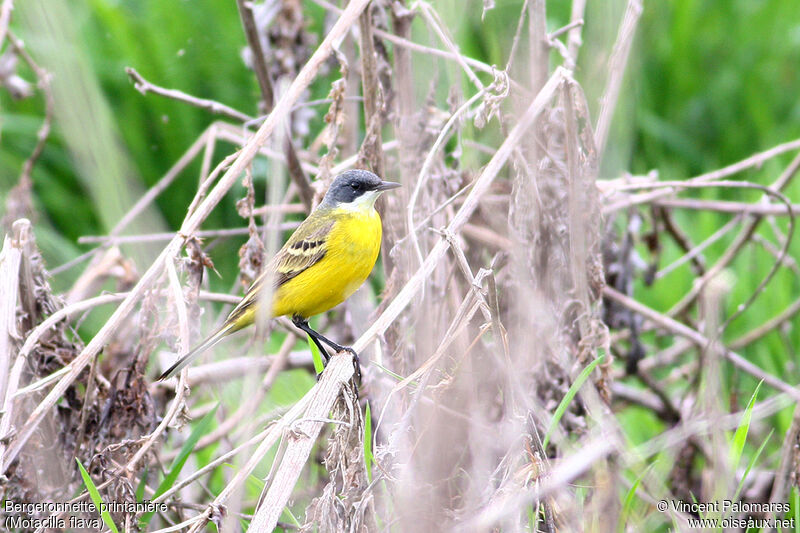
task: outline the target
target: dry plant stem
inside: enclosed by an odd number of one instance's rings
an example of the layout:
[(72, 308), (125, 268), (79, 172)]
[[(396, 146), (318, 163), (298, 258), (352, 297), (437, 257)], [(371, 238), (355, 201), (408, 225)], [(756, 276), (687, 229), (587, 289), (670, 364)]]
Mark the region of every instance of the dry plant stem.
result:
[[(175, 232), (165, 232), (161, 233), (119, 236), (82, 236), (78, 238), (78, 243), (85, 244), (90, 244), (97, 243), (105, 245), (113, 245), (133, 243), (144, 243), (158, 241), (168, 241), (175, 237)], [(193, 236), (201, 238), (214, 238), (247, 235), (250, 230), (245, 227), (243, 228), (234, 228), (196, 231)], [(276, 226), (270, 225), (263, 226), (261, 225), (255, 226), (258, 231), (269, 230), (287, 231), (297, 228), (300, 222), (287, 222)]]
[(257, 434), (248, 440), (236, 447), (218, 457), (184, 479), (176, 482), (174, 486), (156, 498), (152, 500), (155, 503), (167, 501), (170, 497), (195, 480), (210, 472), (242, 451), (247, 449), (252, 445), (261, 441), (265, 438), (270, 431), (270, 428)]
[(252, 11), (252, 3), (241, 0), (236, 0), (236, 3), (246, 38), (251, 50), (252, 62), (252, 66), (256, 76), (264, 104), (264, 111), (267, 113), (271, 112), (274, 104), (274, 91), (265, 60), (265, 59)]
[(463, 235), (493, 249), (499, 250), (508, 251), (513, 249), (513, 243), (511, 239), (492, 230), (483, 226), (467, 223), (462, 230)]
[(580, 302), (582, 311), (578, 316), (578, 327), (582, 339), (590, 335), (589, 312), (591, 308), (587, 275), (588, 254), (589, 244), (587, 240), (585, 219), (586, 215), (583, 199), (586, 193), (582, 190), (589, 179), (594, 183), (595, 176), (583, 175), (579, 168), (579, 159), (577, 143), (578, 136), (572, 91), (574, 80), (570, 79), (569, 82), (561, 85), (562, 98), (564, 103), (565, 115), (564, 127), (565, 131), (569, 185), (568, 184), (569, 241), (570, 267), (572, 271), (573, 290), (576, 300)]
[(715, 211), (724, 213), (739, 214), (745, 214), (763, 216), (779, 216), (791, 214), (795, 216), (800, 215), (800, 204), (792, 204), (789, 209), (784, 205), (739, 202), (716, 200), (706, 200), (673, 198), (655, 200), (655, 204), (663, 207)]
[[(124, 300), (130, 293), (123, 293), (107, 294), (70, 304), (52, 314), (28, 334), (11, 374), (17, 385), (25, 360), (42, 335), (59, 322), (71, 316), (99, 306)], [(69, 371), (70, 364), (45, 377), (18, 390), (11, 397), (12, 401), (20, 396), (42, 389)], [(225, 294), (211, 293), (200, 291), (199, 298), (205, 300), (216, 301), (235, 305), (242, 298)], [(103, 383), (104, 387), (109, 388), (109, 383), (99, 374), (96, 378)], [(175, 388), (172, 382), (170, 388)]]
[[(19, 273), (23, 246), (17, 238), (12, 238), (6, 235), (0, 257), (0, 292), (3, 296), (0, 300), (0, 398), (4, 398), (9, 379), (9, 373), (12, 363), (12, 351), (19, 337), (17, 329), (17, 310), (19, 279)], [(5, 436), (5, 431), (0, 428), (0, 437)], [(4, 404), (3, 408), (4, 414), (7, 410)], [(3, 416), (4, 421), (8, 416)]]
[(18, 340), (17, 321), (17, 309), (21, 279), (21, 266), (24, 260), (24, 254), (32, 234), (30, 222), (26, 219), (20, 219), (12, 225), (13, 237), (5, 236), (3, 248), (0, 252), (0, 286), (3, 296), (0, 308), (0, 356), (0, 398), (4, 398), (2, 408), (2, 418), (0, 418), (0, 462), (5, 456), (11, 423), (14, 416), (12, 398), (16, 390), (23, 365), (18, 363), (22, 360), (18, 354), (14, 364), (14, 369), (9, 373), (12, 362), (12, 349)]
[[(320, 385), (322, 379), (278, 421), (267, 430), (260, 442), (259, 446), (250, 456), (247, 462), (234, 476), (215, 499), (211, 502), (205, 512), (198, 517), (189, 533), (196, 532), (203, 528), (210, 518), (213, 511), (223, 505), (252, 472), (285, 431), (289, 429), (292, 423), (299, 418), (309, 404), (313, 395)], [(350, 355), (344, 357), (348, 362), (351, 369), (352, 367)], [(333, 356), (331, 363), (338, 358)]]
[[(447, 138), (450, 131), (458, 119), (477, 101), (485, 94), (485, 90), (480, 90), (454, 112), (445, 124), (427, 155), (420, 170), (414, 189), (409, 199), (406, 210), (407, 228), (415, 228), (413, 216), (417, 201), (421, 191), (426, 185), (434, 159), (439, 150)], [(423, 257), (416, 231), (410, 231), (409, 236), (412, 242), (420, 264), (423, 262)]]
[[(672, 333), (688, 339), (701, 349), (706, 348), (710, 341), (703, 335), (697, 331), (671, 318), (648, 307), (609, 287), (604, 287), (603, 292), (604, 296), (645, 317)], [(733, 365), (747, 373), (763, 381), (774, 389), (784, 392), (796, 401), (800, 401), (800, 391), (775, 376), (764, 371), (735, 352), (724, 347), (720, 347), (724, 357), (730, 361)]]
[[(373, 33), (377, 36), (390, 42), (397, 46), (423, 54), (428, 55), (433, 55), (455, 61), (462, 61), (471, 67), (484, 72), (492, 74), (494, 72), (493, 67), (485, 63), (466, 56), (460, 53), (456, 53), (422, 45), (413, 42), (405, 38), (384, 31), (377, 28), (373, 28)], [(328, 10), (338, 14), (342, 12), (340, 8), (324, 0), (311, 0), (316, 4)]]
[(369, 157), (372, 169), (378, 176), (385, 177), (385, 165), (383, 153), (380, 149), (382, 142), (381, 126), (383, 122), (379, 98), (381, 89), (378, 77), (378, 70), (374, 45), (371, 12), (366, 8), (359, 18), (359, 38), (361, 53), (361, 68), (364, 111), (364, 118), (366, 134), (365, 143), (369, 140), (369, 135), (374, 135), (371, 147), (363, 146), (361, 152), (366, 149), (366, 153)]
[[(657, 225), (659, 218), (663, 223), (665, 231), (672, 237), (675, 242), (683, 251), (687, 256), (695, 248), (690, 238), (675, 221), (672, 210), (657, 207), (653, 210)], [(703, 275), (706, 270), (706, 263), (705, 258), (701, 255), (696, 255), (691, 258), (693, 270), (696, 275)]]
[[(445, 355), (445, 351), (449, 346), (463, 330), (468, 323), (481, 306), (481, 301), (476, 301), (473, 291), (466, 295), (451, 321), (436, 350), (422, 365), (393, 387), (390, 394), (400, 391), (415, 381), (419, 380), (430, 370), (434, 367), (441, 357)], [(424, 384), (418, 390), (417, 400), (426, 387)], [(384, 410), (389, 405), (387, 400)], [(423, 381), (427, 384), (427, 378)], [(383, 411), (380, 418), (383, 419)]]
[(264, 205), (253, 210), (252, 215), (256, 217), (278, 212), (284, 215), (289, 214), (303, 214), (308, 212), (307, 208), (302, 204), (296, 203), (285, 203), (287, 204), (275, 205)]
[(207, 132), (205, 145), (203, 151), (203, 155), (201, 161), (201, 166), (198, 180), (201, 184), (208, 176), (211, 168), (212, 160), (215, 151), (217, 139), (217, 126), (215, 122), (211, 124), (204, 134)]
[(312, 449), (328, 415), (338, 397), (342, 392), (342, 388), (353, 375), (354, 370), (350, 354), (346, 354), (332, 357), (318, 384), (309, 394), (310, 398), (308, 407), (305, 411), (302, 419), (294, 422), (288, 430), (288, 443), (281, 462), (271, 481), (265, 497), (258, 509), (250, 525), (253, 531), (271, 531), (276, 527), (277, 521), (288, 501)]
[(564, 66), (573, 72), (577, 62), (579, 49), (582, 44), (582, 34), (583, 20), (586, 4), (586, 0), (572, 0), (570, 23), (568, 26), (570, 27), (567, 38), (567, 62)]
[[(759, 234), (752, 234), (752, 242), (760, 246), (768, 253), (781, 263), (782, 266), (792, 271), (796, 277), (800, 278), (800, 267), (795, 259), (788, 255), (782, 257), (779, 249), (773, 244)], [(785, 240), (782, 236), (778, 235), (778, 239), (785, 242)]]
[[(187, 209), (187, 214), (184, 221), (194, 215), (201, 203), (206, 199), (206, 195), (212, 184), (222, 172), (229, 168), (232, 163), (241, 155), (241, 151), (237, 151), (225, 157), (205, 179), (199, 183), (198, 189), (192, 201)], [(247, 167), (247, 165), (243, 165), (243, 169)]]
[(211, 113), (223, 115), (241, 122), (247, 122), (253, 120), (254, 118), (233, 108), (213, 100), (198, 98), (178, 90), (163, 88), (153, 84), (142, 77), (140, 73), (131, 67), (126, 67), (125, 71), (133, 82), (136, 90), (145, 96), (149, 92), (203, 109)]
[[(476, 517), (474, 526), (467, 529), (477, 531), (488, 530), (502, 519), (505, 514), (511, 513), (532, 501), (541, 500), (566, 486), (578, 478), (597, 462), (618, 451), (617, 445), (602, 433), (584, 444), (578, 452), (563, 458), (549, 474), (544, 482), (525, 491), (510, 493), (502, 502), (488, 507)], [(715, 420), (697, 419), (667, 431), (630, 450), (623, 450), (621, 456), (622, 466), (641, 465), (642, 461), (669, 448), (684, 444), (688, 439), (706, 434), (711, 430), (731, 430), (740, 426), (744, 411), (725, 415)], [(751, 419), (755, 421), (768, 417), (791, 404), (792, 400), (782, 393), (754, 406)]]
[[(28, 65), (34, 72), (37, 78), (39, 87), (43, 93), (45, 104), (45, 116), (37, 134), (37, 142), (31, 154), (24, 162), (20, 176), (20, 183), (25, 183), (30, 181), (33, 168), (43, 150), (51, 129), (55, 104), (50, 85), (50, 74), (38, 65), (28, 53), (22, 41), (15, 36), (13, 32), (8, 31), (8, 38), (17, 53)], [(2, 17), (7, 14), (0, 11), (0, 32), (7, 28), (7, 20), (3, 21)], [(7, 4), (12, 5), (10, 1), (5, 1), (2, 9), (5, 10)], [(4, 39), (0, 34), (0, 48)], [(5, 29), (3, 27), (5, 21)]]
[[(781, 144), (762, 152), (757, 153), (745, 159), (727, 166), (689, 179), (681, 183), (701, 183), (709, 181), (716, 181), (754, 167), (760, 167), (765, 162), (782, 154), (800, 149), (800, 139)], [(633, 195), (612, 203), (603, 207), (603, 214), (607, 215), (616, 211), (656, 200), (673, 194), (681, 190), (680, 186)]]
[(623, 18), (609, 61), (609, 75), (601, 101), (601, 105), (595, 129), (595, 136), (598, 154), (603, 154), (615, 108), (618, 100), (624, 74), (639, 18), (642, 12), (642, 0), (629, 0)]
[[(779, 191), (800, 168), (800, 153), (777, 181), (772, 186), (768, 187), (753, 183), (741, 181), (710, 181), (698, 183), (672, 182), (668, 181), (655, 183), (630, 185), (630, 188), (655, 188), (679, 186), (689, 188), (715, 187), (756, 189), (781, 202), (786, 206), (789, 214), (789, 225), (788, 234), (782, 246), (780, 254), (768, 272), (765, 278), (761, 281), (752, 294), (719, 328), (723, 331), (728, 324), (743, 313), (755, 300), (764, 289), (780, 268), (788, 254), (789, 245), (795, 229), (795, 216), (791, 213), (789, 200)], [(691, 290), (668, 312), (668, 316), (675, 316), (683, 313), (705, 287), (707, 282), (713, 278), (734, 259), (745, 243), (749, 241), (762, 217), (756, 217), (749, 221), (719, 261), (712, 266), (693, 286)]]
[(43, 418), (47, 411), (52, 408), (89, 362), (111, 338), (114, 332), (133, 310), (137, 302), (159, 277), (166, 261), (171, 260), (179, 252), (185, 237), (197, 230), (201, 223), (237, 180), (239, 176), (250, 163), (277, 126), (282, 123), (294, 105), (332, 51), (333, 44), (343, 38), (369, 0), (352, 0), (324, 39), (259, 129), (238, 154), (236, 159), (204, 201), (187, 217), (179, 232), (156, 259), (120, 306), (75, 359), (69, 371), (32, 412), (8, 447), (7, 455), (1, 459), (0, 473), (4, 473)]
[[(229, 124), (219, 122), (214, 124), (219, 128), (218, 139), (241, 145), (246, 143), (246, 138), (236, 128)], [(331, 169), (331, 173), (335, 175), (344, 171), (350, 168), (357, 162), (358, 154), (354, 154), (338, 163)], [(259, 152), (263, 155), (281, 160), (285, 160), (284, 155), (275, 152), (266, 147), (261, 147)], [(398, 140), (391, 140), (383, 143), (382, 148), (383, 153), (395, 150), (398, 146)], [(316, 175), (319, 171), (318, 167), (306, 161), (301, 161), (301, 165), (305, 171)]]
[(522, 32), (525, 15), (529, 6), (529, 0), (524, 0), (520, 11), (520, 15), (518, 18), (517, 26), (514, 35), (505, 68), (506, 73), (510, 72), (513, 61), (516, 56), (516, 53)]
[(529, 61), (531, 88), (534, 91), (538, 91), (547, 79), (547, 75), (549, 70), (549, 56), (550, 48), (548, 44), (546, 20), (546, 4), (545, 0), (531, 0), (528, 13), (529, 17)]
[[(260, 375), (268, 371), (276, 361), (277, 355), (264, 355), (260, 356), (240, 356), (204, 364), (191, 365), (187, 378), (189, 388), (208, 383), (222, 383), (249, 375), (256, 374)], [(286, 368), (314, 368), (310, 350), (298, 350), (289, 352), (286, 362)], [(174, 389), (175, 377), (168, 380), (151, 385), (151, 392), (159, 388)]]
[[(745, 414), (743, 410), (738, 412), (726, 414), (712, 419), (701, 417), (681, 424), (652, 438), (629, 451), (626, 455), (627, 460), (633, 464), (675, 446), (682, 445), (686, 440), (709, 434), (712, 431), (729, 430), (738, 428)], [(780, 393), (754, 405), (751, 414), (751, 421), (754, 422), (769, 417), (798, 401), (789, 394)]]
[(13, 0), (3, 0), (2, 6), (0, 6), (0, 49), (2, 49), (8, 31), (8, 27), (10, 22), (11, 13), (13, 9)]
[[(250, 137), (245, 135), (242, 129), (227, 123), (221, 122), (217, 122), (217, 139), (227, 141), (237, 145), (245, 145)], [(281, 161), (286, 162), (287, 166), (291, 166), (293, 163), (288, 161), (285, 154), (274, 151), (268, 146), (261, 146), (258, 154)], [(304, 172), (308, 172), (316, 175), (319, 171), (318, 167), (306, 161), (298, 161)]]
[[(553, 96), (559, 86), (565, 79), (566, 71), (559, 66), (538, 94), (486, 166), (462, 205), (447, 227), (447, 231), (455, 235), (462, 229), (478, 206), (481, 198), (488, 190), (497, 175), (508, 159), (514, 149)], [(450, 245), (442, 238), (433, 248), (422, 264), (381, 315), (359, 339), (353, 344), (353, 348), (358, 352), (367, 347), (370, 342), (383, 333), (412, 300), (441, 259), (446, 255)]]
[(472, 83), (480, 90), (484, 89), (483, 85), (472, 69), (467, 63), (456, 45), (448, 34), (438, 14), (429, 3), (423, 0), (417, 0), (415, 8), (423, 15), (423, 17), (432, 28), (445, 46), (453, 55), (455, 60), (462, 68)]
[[(800, 436), (800, 409), (795, 405), (795, 411), (790, 429), (786, 433), (782, 449), (780, 465), (776, 471), (772, 489), (769, 499), (770, 503), (780, 503), (788, 501), (788, 494), (789, 482), (794, 466), (797, 447)], [(771, 532), (775, 528), (770, 528)]]

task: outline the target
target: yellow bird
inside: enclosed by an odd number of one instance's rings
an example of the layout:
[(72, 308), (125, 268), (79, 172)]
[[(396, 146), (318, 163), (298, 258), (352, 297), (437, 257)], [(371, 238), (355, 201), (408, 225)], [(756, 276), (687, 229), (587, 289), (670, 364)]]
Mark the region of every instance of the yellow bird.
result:
[(272, 280), (272, 317), (289, 315), (297, 328), (307, 332), (327, 361), (328, 355), (321, 343), (326, 344), (337, 352), (345, 350), (357, 355), (352, 349), (337, 344), (313, 330), (307, 322), (310, 317), (324, 312), (341, 303), (356, 291), (367, 278), (375, 264), (379, 253), (382, 233), (381, 219), (373, 205), (382, 192), (398, 187), (400, 184), (381, 180), (377, 175), (365, 170), (351, 170), (338, 175), (333, 181), (322, 202), (302, 223), (251, 286), (241, 301), (231, 312), (220, 328), (175, 363), (160, 376), (159, 381), (175, 375), (198, 355), (216, 344), (226, 336), (254, 323), (259, 302), (259, 294), (266, 280)]

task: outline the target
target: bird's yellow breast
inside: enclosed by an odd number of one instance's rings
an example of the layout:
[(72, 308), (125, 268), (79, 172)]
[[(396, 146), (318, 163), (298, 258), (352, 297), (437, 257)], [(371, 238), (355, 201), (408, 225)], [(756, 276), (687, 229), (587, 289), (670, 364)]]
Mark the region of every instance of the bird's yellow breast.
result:
[(326, 311), (341, 303), (356, 291), (368, 277), (376, 262), (379, 253), (382, 233), (381, 221), (377, 211), (371, 208), (362, 212), (336, 208), (332, 214), (337, 220), (327, 237), (326, 250), (324, 257), (304, 271), (281, 286), (276, 291), (273, 302), (273, 316), (290, 315), (297, 315), (307, 318)]

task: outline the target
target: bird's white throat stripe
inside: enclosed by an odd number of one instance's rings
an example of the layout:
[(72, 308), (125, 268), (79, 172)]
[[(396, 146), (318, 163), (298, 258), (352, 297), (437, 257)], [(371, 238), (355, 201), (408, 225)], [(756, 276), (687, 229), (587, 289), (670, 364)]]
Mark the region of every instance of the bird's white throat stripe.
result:
[(338, 203), (336, 207), (342, 209), (353, 212), (359, 212), (363, 213), (367, 212), (373, 208), (376, 200), (380, 195), (382, 191), (367, 191), (352, 201), (347, 203)]

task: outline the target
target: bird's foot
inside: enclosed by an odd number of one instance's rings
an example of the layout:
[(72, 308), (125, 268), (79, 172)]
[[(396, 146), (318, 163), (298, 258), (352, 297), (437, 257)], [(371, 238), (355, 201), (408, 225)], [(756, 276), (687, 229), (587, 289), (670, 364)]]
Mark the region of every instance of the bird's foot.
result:
[(331, 347), (338, 353), (343, 352), (347, 352), (351, 354), (353, 358), (354, 369), (355, 371), (355, 376), (360, 383), (362, 377), (360, 367), (360, 361), (358, 353), (351, 347), (346, 346), (342, 346), (337, 344), (337, 345)]

